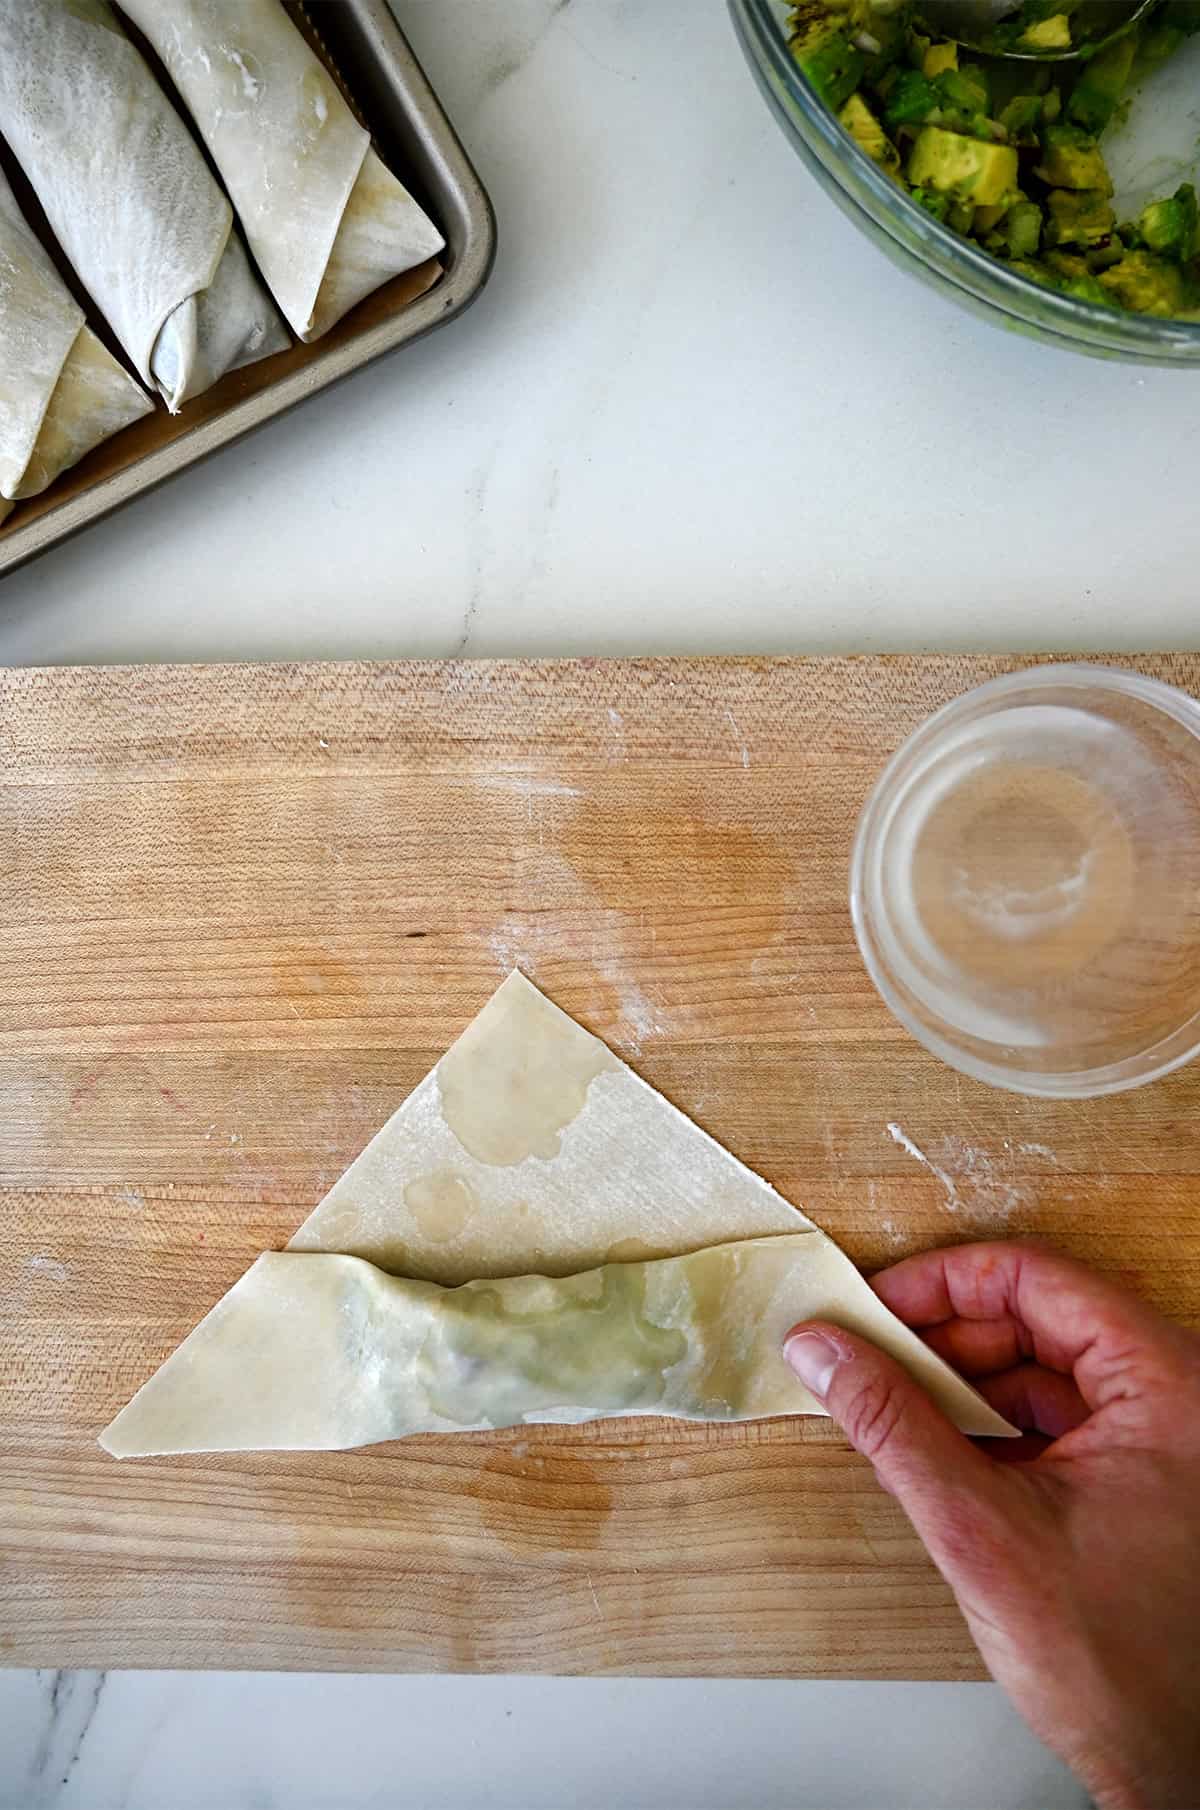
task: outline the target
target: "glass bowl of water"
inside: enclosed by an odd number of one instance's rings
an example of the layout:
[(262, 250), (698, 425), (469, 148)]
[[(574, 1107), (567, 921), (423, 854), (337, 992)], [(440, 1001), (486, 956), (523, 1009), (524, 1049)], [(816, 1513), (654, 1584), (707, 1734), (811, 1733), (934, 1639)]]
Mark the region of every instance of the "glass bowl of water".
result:
[(1034, 1096), (1080, 1098), (1123, 1091), (1170, 1072), (1200, 1052), (1200, 704), (1177, 689), (1129, 671), (1060, 663), (1004, 676), (957, 698), (922, 725), (891, 759), (862, 811), (852, 854), (851, 910), (858, 943), (872, 980), (892, 1012), (919, 1041), (953, 1067), (980, 1080)]

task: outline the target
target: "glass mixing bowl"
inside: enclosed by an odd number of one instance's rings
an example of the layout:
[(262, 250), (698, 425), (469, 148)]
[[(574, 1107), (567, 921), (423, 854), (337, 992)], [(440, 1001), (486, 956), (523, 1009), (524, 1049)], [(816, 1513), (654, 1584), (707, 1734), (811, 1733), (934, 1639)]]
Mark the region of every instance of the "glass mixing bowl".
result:
[[(1200, 322), (1164, 320), (1110, 309), (1055, 292), (1015, 272), (928, 215), (859, 148), (817, 96), (787, 50), (785, 27), (788, 7), (779, 0), (729, 0), (739, 39), (765, 97), (804, 162), (844, 211), (896, 263), (993, 324), (1089, 355), (1164, 365), (1200, 365)], [(1128, 218), (1152, 195), (1163, 194), (1193, 174), (1200, 121), (1200, 37), (1197, 33), (1135, 94), (1124, 125), (1105, 134), (1105, 154), (1115, 181), (1118, 218)]]
[(1180, 691), (1132, 672), (1085, 665), (1049, 665), (994, 680), (956, 699), (922, 725), (890, 761), (861, 814), (852, 857), (851, 912), (863, 960), (885, 1002), (910, 1032), (946, 1062), (979, 1080), (1033, 1095), (1078, 1099), (1133, 1088), (1177, 1068), (1200, 1051), (1200, 704)]

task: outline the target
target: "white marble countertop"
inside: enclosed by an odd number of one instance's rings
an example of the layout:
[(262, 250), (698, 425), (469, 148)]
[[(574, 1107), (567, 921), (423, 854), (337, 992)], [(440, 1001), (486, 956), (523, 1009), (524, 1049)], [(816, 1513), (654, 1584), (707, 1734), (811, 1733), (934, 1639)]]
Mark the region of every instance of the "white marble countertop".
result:
[[(595, 652), (1195, 647), (1196, 643), (1198, 388), (1186, 375), (1085, 362), (990, 330), (893, 271), (811, 183), (764, 109), (715, 0), (393, 0), (490, 189), (499, 215), (502, 254), (490, 289), (467, 318), (347, 383), (5, 581), (0, 590), (0, 662), (29, 662)], [(0, 1673), (0, 1805), (108, 1810), (353, 1806), (650, 1806), (1074, 1806), (1085, 1800), (989, 1687)]]

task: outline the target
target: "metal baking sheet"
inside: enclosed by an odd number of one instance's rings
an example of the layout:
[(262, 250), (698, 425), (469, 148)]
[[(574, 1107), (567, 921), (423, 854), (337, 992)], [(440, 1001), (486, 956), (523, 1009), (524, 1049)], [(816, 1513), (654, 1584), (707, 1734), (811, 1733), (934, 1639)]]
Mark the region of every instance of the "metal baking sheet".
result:
[(19, 504), (0, 531), (0, 574), (14, 568), (381, 355), (454, 318), (474, 300), (488, 278), (495, 253), (495, 222), (490, 200), (385, 0), (307, 0), (304, 10), (383, 156), (436, 220), (447, 240), (440, 277), (428, 288), (428, 267), (399, 276), (367, 298), (314, 345), (295, 345), (272, 358), (230, 374), (173, 418), (160, 408), (93, 451), (40, 496)]

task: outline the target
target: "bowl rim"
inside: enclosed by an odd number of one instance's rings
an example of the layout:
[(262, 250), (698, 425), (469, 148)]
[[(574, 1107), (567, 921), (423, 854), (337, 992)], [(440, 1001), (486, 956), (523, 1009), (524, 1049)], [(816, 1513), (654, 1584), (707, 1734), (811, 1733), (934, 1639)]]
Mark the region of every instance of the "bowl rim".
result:
[[(751, 24), (758, 44), (770, 59), (776, 75), (804, 115), (806, 123), (821, 142), (826, 157), (836, 163), (849, 161), (857, 182), (884, 216), (900, 217), (913, 235), (948, 263), (976, 279), (987, 302), (1024, 324), (1057, 332), (1061, 343), (1078, 342), (1081, 328), (1093, 336), (1088, 345), (1112, 353), (1129, 353), (1146, 359), (1177, 348), (1188, 358), (1200, 358), (1200, 321), (1137, 314), (1070, 296), (1023, 276), (929, 215), (861, 149), (821, 98), (790, 55), (777, 12), (782, 0), (729, 0), (736, 17)], [(1036, 307), (1036, 321), (1029, 314)]]
[(909, 1007), (883, 961), (872, 926), (870, 901), (865, 880), (867, 858), (889, 793), (912, 760), (959, 718), (1001, 698), (1050, 686), (1130, 696), (1164, 713), (1191, 733), (1200, 747), (1200, 702), (1178, 688), (1138, 672), (1080, 661), (1049, 663), (1004, 674), (964, 691), (927, 717), (889, 757), (864, 802), (856, 825), (850, 860), (849, 909), (857, 945), (871, 981), (890, 1012), (917, 1041), (952, 1068), (978, 1081), (1026, 1096), (1060, 1099), (1094, 1098), (1129, 1091), (1171, 1073), (1200, 1055), (1200, 1007), (1175, 1029), (1141, 1052), (1095, 1067), (1049, 1072), (1013, 1068), (976, 1055), (923, 1022)]

